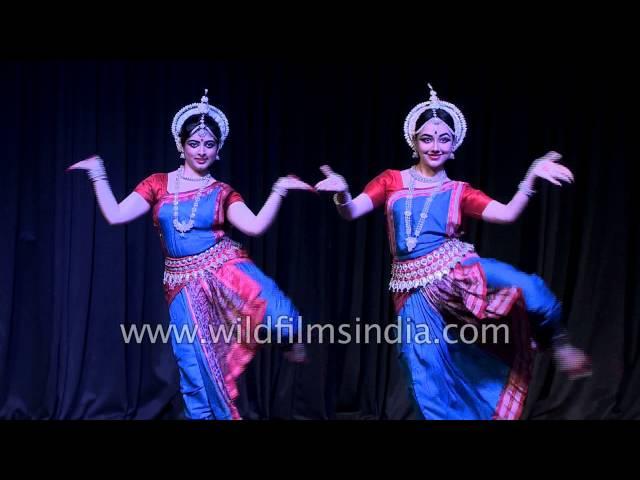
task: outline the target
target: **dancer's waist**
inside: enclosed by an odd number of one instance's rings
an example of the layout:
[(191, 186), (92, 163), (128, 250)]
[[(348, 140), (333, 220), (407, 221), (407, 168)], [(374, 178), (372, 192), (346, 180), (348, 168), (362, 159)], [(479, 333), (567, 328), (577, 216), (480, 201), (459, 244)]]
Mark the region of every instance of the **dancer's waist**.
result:
[(468, 254), (474, 252), (474, 245), (455, 239), (448, 239), (446, 242), (426, 255), (415, 259), (401, 261), (399, 260), (394, 260), (391, 271), (391, 280), (389, 285), (389, 289), (394, 292), (400, 292), (422, 287), (434, 282), (440, 280), (452, 270), (458, 262), (460, 262)]
[(175, 285), (189, 280), (193, 278), (203, 277), (206, 271), (215, 270), (221, 267), (224, 263), (237, 258), (247, 258), (247, 253), (242, 249), (240, 244), (224, 236), (220, 241), (210, 248), (203, 252), (195, 255), (180, 257), (165, 257), (165, 269), (163, 283), (171, 285)]

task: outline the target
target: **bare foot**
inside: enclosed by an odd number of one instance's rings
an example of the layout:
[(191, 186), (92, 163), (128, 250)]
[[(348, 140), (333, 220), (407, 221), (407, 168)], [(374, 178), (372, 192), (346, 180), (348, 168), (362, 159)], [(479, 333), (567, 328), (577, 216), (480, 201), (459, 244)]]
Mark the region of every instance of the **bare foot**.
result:
[(306, 354), (306, 349), (303, 343), (295, 343), (289, 351), (285, 352), (283, 355), (287, 360), (293, 363), (308, 363), (308, 358)]
[(564, 345), (554, 349), (553, 354), (554, 359), (560, 371), (565, 372), (571, 380), (591, 376), (592, 372), (591, 367), (591, 360), (583, 351), (570, 345)]

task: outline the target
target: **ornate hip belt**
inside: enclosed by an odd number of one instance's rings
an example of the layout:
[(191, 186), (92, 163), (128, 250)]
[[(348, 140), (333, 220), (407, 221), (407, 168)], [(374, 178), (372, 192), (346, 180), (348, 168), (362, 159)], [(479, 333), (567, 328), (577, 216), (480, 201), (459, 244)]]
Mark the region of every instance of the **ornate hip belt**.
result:
[(428, 254), (419, 258), (403, 261), (394, 261), (392, 265), (391, 278), (389, 289), (394, 292), (401, 292), (425, 286), (441, 279), (450, 272), (450, 270), (468, 254), (474, 251), (474, 246), (456, 239), (449, 239), (442, 245)]
[(228, 238), (224, 237), (217, 244), (205, 251), (196, 255), (181, 257), (165, 257), (165, 269), (163, 283), (171, 288), (192, 279), (204, 277), (206, 271), (216, 270), (222, 266), (225, 262), (238, 258), (248, 258), (247, 253), (242, 249), (240, 244)]

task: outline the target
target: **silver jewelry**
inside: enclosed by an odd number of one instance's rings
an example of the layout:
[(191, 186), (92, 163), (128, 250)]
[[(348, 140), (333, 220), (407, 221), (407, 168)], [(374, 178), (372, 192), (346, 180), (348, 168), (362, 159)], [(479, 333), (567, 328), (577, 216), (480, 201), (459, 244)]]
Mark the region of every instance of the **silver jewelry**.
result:
[[(528, 179), (530, 178), (533, 171), (536, 167), (542, 160), (538, 159), (531, 164), (526, 173), (524, 179), (520, 182), (518, 186), (518, 190), (524, 194), (529, 197), (533, 196), (537, 192), (527, 185)], [(533, 180), (536, 179), (532, 179), (531, 183), (533, 186)]]
[(422, 113), (429, 109), (434, 109), (437, 113), (437, 109), (445, 110), (452, 118), (454, 125), (453, 131), (454, 135), (453, 144), (453, 150), (457, 150), (462, 143), (466, 135), (467, 129), (467, 123), (464, 116), (458, 107), (451, 103), (439, 99), (435, 91), (429, 83), (430, 97), (428, 101), (420, 103), (413, 108), (407, 116), (404, 123), (404, 136), (407, 143), (411, 149), (415, 152), (414, 138), (417, 131), (420, 126), (416, 125), (417, 122)]
[(273, 186), (272, 188), (272, 192), (278, 195), (283, 198), (285, 198), (288, 192), (288, 190), (284, 187), (280, 185), (279, 185), (277, 181)]
[(435, 176), (429, 177), (425, 176), (418, 172), (418, 171), (414, 164), (409, 170), (409, 173), (412, 178), (418, 181), (425, 183), (437, 183), (443, 180), (447, 176), (443, 169), (434, 175)]
[(525, 180), (524, 180), (522, 181), (521, 181), (518, 187), (518, 191), (519, 191), (528, 197), (529, 197), (533, 196), (536, 192), (536, 191), (530, 188), (527, 184)]
[(418, 240), (428, 216), (431, 205), (434, 198), (440, 191), (444, 182), (448, 179), (445, 172), (441, 171), (434, 177), (438, 177), (438, 182), (435, 191), (427, 197), (421, 211), (419, 220), (415, 228), (412, 237), (411, 227), (412, 207), (416, 177), (412, 175), (409, 186), (409, 194), (406, 198), (404, 215), (405, 223), (406, 245), (409, 252), (413, 251), (417, 245)]
[(194, 226), (195, 218), (202, 193), (208, 182), (212, 177), (208, 174), (201, 178), (202, 184), (198, 190), (194, 203), (192, 207), (190, 216), (187, 221), (180, 221), (178, 217), (179, 211), (179, 203), (178, 199), (180, 178), (183, 178), (184, 167), (180, 166), (175, 177), (175, 181), (173, 207), (173, 227), (179, 232), (181, 237), (184, 237), (186, 232), (190, 231)]
[(103, 161), (99, 156), (97, 159), (97, 166), (87, 172), (90, 179), (93, 183), (102, 180), (107, 180), (107, 176)]
[(333, 196), (333, 200), (335, 204), (337, 207), (341, 207), (345, 206), (351, 202), (352, 198), (349, 192), (348, 191), (346, 192), (342, 192), (345, 197), (346, 197), (346, 201), (343, 203), (340, 202), (338, 198), (339, 193), (335, 193)]
[(174, 116), (171, 126), (171, 130), (177, 149), (181, 154), (181, 158), (184, 158), (184, 152), (183, 147), (180, 141), (180, 131), (185, 121), (192, 115), (201, 114), (200, 122), (196, 129), (201, 129), (203, 127), (210, 132), (204, 123), (204, 115), (207, 115), (217, 123), (220, 129), (221, 135), (219, 142), (218, 149), (222, 149), (224, 143), (229, 133), (229, 123), (227, 118), (221, 110), (210, 104), (207, 96), (208, 90), (205, 88), (205, 93), (201, 98), (200, 102), (187, 105), (181, 108)]
[[(189, 177), (182, 175), (181, 178), (182, 180), (198, 182), (202, 181), (204, 177)], [(211, 176), (209, 173), (208, 177), (210, 178)]]

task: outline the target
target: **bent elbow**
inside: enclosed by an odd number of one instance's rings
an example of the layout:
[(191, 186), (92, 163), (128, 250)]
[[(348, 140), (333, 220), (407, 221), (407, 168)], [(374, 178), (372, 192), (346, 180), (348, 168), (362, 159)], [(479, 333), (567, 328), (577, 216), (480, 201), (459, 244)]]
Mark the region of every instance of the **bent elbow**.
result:
[(117, 217), (107, 217), (106, 219), (108, 224), (111, 226), (114, 226), (121, 225), (125, 223), (121, 218)]
[(254, 237), (259, 237), (263, 236), (266, 232), (266, 229), (255, 229), (257, 230), (253, 230), (249, 233), (247, 233), (249, 236)]
[(341, 218), (347, 221), (351, 221), (355, 219), (355, 218), (350, 211), (346, 210), (347, 211), (339, 210), (338, 212)]

